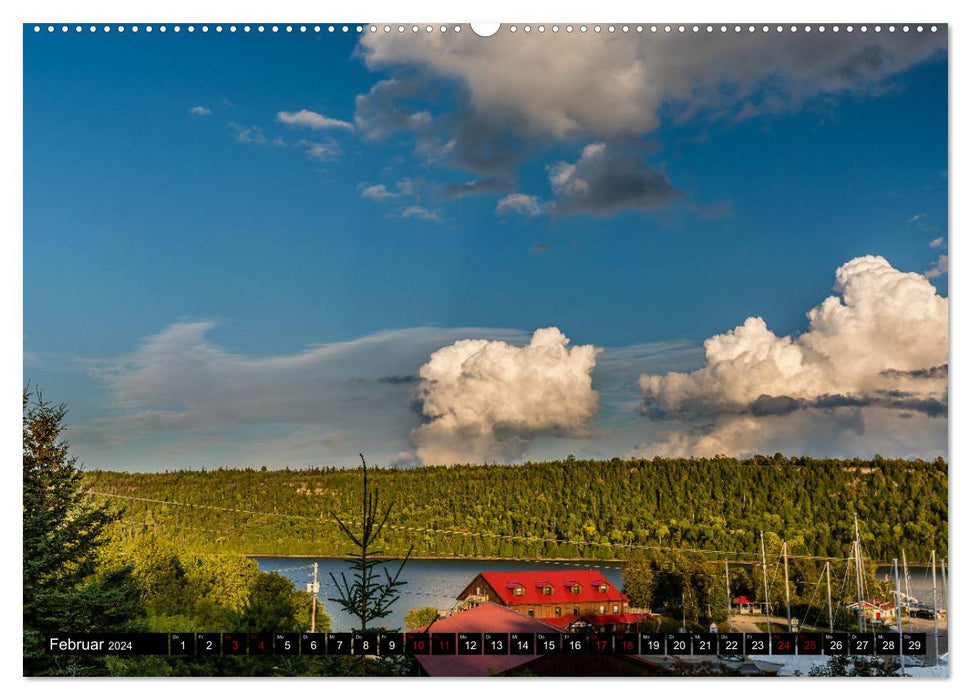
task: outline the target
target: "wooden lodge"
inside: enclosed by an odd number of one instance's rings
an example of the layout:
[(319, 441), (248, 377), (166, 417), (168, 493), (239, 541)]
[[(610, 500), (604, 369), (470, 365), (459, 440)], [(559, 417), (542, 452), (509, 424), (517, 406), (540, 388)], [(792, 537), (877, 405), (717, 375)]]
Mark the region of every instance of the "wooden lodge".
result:
[(650, 616), (646, 613), (630, 611), (628, 597), (611, 584), (603, 574), (595, 570), (563, 570), (557, 571), (482, 572), (457, 596), (459, 601), (471, 606), (488, 602), (507, 607), (530, 617), (534, 617), (565, 631), (622, 631), (633, 630), (638, 622)]

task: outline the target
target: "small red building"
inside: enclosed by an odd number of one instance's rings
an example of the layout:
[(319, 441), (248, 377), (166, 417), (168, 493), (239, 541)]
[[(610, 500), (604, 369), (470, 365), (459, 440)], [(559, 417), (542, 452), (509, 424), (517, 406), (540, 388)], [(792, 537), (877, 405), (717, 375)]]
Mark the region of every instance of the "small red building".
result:
[(644, 613), (629, 613), (629, 598), (620, 591), (598, 570), (578, 570), (497, 572), (480, 572), (457, 598), (471, 605), (490, 602), (510, 608), (528, 616), (537, 618), (564, 630), (572, 631), (592, 628), (603, 631), (627, 630), (648, 616)]

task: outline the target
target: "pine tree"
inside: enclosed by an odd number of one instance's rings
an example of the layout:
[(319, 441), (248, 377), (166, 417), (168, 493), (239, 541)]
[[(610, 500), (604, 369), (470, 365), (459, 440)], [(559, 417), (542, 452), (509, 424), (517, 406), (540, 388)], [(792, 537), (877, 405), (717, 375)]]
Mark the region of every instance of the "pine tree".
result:
[(404, 566), (410, 557), (413, 547), (409, 549), (394, 575), (382, 566), (384, 581), (376, 570), (378, 565), (389, 560), (380, 558), (382, 551), (376, 548), (391, 511), (391, 504), (383, 512), (379, 513), (379, 495), (377, 491), (369, 492), (367, 476), (367, 464), (361, 454), (363, 469), (363, 483), (360, 532), (356, 534), (339, 516), (333, 515), (342, 533), (355, 545), (355, 551), (349, 554), (347, 560), (353, 572), (351, 583), (342, 572), (339, 582), (331, 572), (331, 579), (338, 591), (338, 596), (329, 600), (339, 604), (346, 612), (358, 618), (361, 632), (368, 630), (370, 622), (389, 616), (392, 606), (399, 598), (398, 589), (406, 583), (400, 577)]
[(44, 650), (45, 636), (59, 632), (127, 631), (142, 613), (136, 585), (127, 568), (99, 572), (99, 550), (106, 541), (106, 526), (118, 519), (119, 514), (89, 504), (82, 490), (76, 458), (69, 456), (69, 445), (61, 436), (67, 407), (46, 402), (38, 393), (35, 399), (25, 390), (23, 398), (23, 557), (24, 675), (99, 675), (106, 671), (101, 658), (52, 656)]

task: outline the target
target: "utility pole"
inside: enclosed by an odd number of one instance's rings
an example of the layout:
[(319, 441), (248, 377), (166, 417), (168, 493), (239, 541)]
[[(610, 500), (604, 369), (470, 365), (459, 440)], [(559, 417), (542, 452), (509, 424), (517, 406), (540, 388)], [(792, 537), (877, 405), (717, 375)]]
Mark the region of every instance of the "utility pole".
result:
[(769, 607), (769, 594), (767, 576), (767, 571), (765, 554), (764, 535), (762, 531), (760, 531), (762, 565), (764, 588), (765, 596), (764, 605), (767, 627), (767, 632), (771, 632), (771, 625)]
[(734, 631), (734, 628), (731, 615), (732, 611), (731, 607), (732, 603), (731, 592), (729, 580), (729, 575), (728, 562), (726, 558), (725, 563), (726, 589), (727, 605), (728, 603), (727, 614), (727, 619), (729, 623), (730, 631)]
[(316, 631), (315, 627), (317, 602), (317, 595), (319, 591), (318, 572), (318, 563), (315, 561), (313, 565), (312, 603), (311, 618), (311, 633), (315, 633)]
[(831, 592), (830, 569), (830, 562), (826, 560), (825, 567), (827, 586), (827, 592), (828, 612), (829, 626), (830, 632), (834, 632), (833, 625), (832, 605)]
[(915, 600), (912, 594), (911, 582), (905, 549), (904, 551), (903, 547), (901, 551), (904, 575), (904, 592), (906, 596), (905, 606), (908, 613), (908, 629), (913, 632), (913, 621), (911, 611), (911, 601)]
[(782, 550), (784, 563), (785, 589), (786, 598), (787, 626), (787, 631), (791, 633), (792, 632), (790, 600), (790, 593), (788, 569), (788, 559), (787, 542), (784, 541)]
[(933, 606), (934, 628), (934, 650), (935, 666), (939, 665), (938, 618), (937, 578), (936, 571), (936, 551), (932, 550), (931, 559), (931, 566), (933, 586)]
[(905, 676), (902, 623), (901, 610), (901, 596), (899, 575), (898, 566), (898, 560), (894, 558), (893, 562), (895, 578), (896, 596), (897, 622), (899, 651), (900, 675)]

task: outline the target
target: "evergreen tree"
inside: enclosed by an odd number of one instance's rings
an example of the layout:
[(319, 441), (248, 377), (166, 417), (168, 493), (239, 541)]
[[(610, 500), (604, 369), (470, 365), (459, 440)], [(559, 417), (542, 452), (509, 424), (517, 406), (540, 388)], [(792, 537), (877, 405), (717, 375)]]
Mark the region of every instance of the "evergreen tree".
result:
[(104, 659), (96, 657), (52, 656), (45, 651), (46, 636), (59, 632), (127, 631), (136, 626), (143, 613), (138, 598), (138, 589), (127, 568), (99, 572), (99, 551), (106, 541), (105, 528), (120, 516), (107, 508), (90, 505), (82, 491), (76, 458), (69, 456), (69, 446), (61, 436), (66, 407), (45, 401), (39, 394), (34, 398), (26, 389), (23, 396), (23, 613), (24, 675), (99, 675), (105, 672)]
[(347, 560), (353, 572), (351, 583), (342, 572), (340, 583), (331, 572), (330, 577), (338, 591), (338, 596), (329, 600), (339, 604), (344, 610), (359, 619), (361, 631), (368, 630), (370, 622), (389, 616), (392, 606), (399, 598), (397, 590), (406, 583), (399, 577), (411, 554), (411, 547), (401, 562), (395, 574), (391, 574), (386, 567), (382, 567), (383, 581), (376, 570), (377, 566), (388, 559), (380, 559), (382, 551), (376, 548), (391, 511), (391, 504), (383, 512), (379, 512), (379, 493), (375, 490), (372, 494), (368, 488), (367, 465), (361, 454), (363, 485), (361, 504), (361, 520), (359, 534), (355, 532), (338, 516), (334, 515), (341, 531), (355, 546), (355, 551), (349, 554)]

